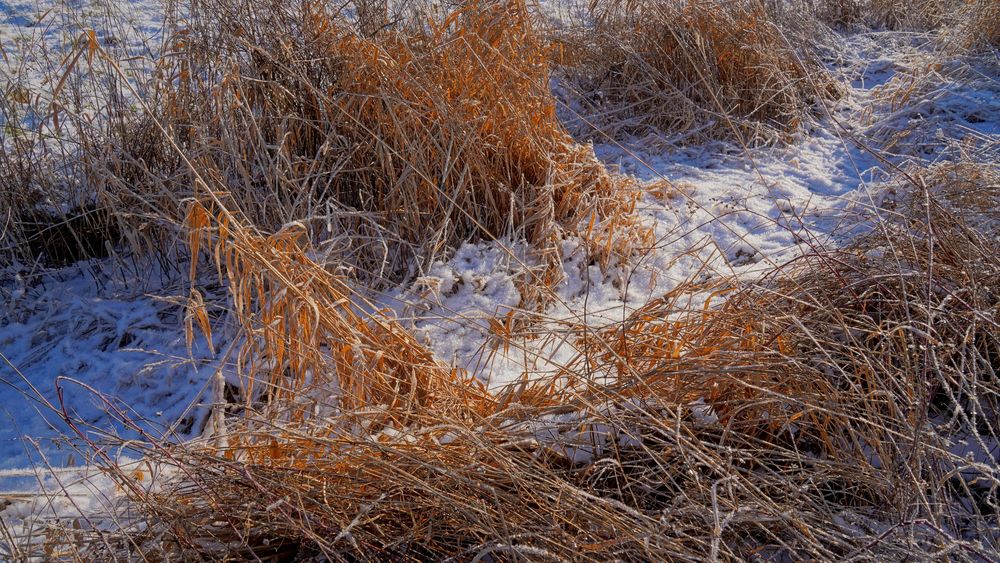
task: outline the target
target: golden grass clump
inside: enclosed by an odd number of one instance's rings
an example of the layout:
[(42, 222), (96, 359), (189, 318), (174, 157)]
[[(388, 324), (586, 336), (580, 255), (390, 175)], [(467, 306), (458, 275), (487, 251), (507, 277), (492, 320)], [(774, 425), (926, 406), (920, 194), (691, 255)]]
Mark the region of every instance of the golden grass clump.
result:
[[(635, 313), (628, 321), (604, 335), (607, 350), (589, 361), (596, 365), (610, 365), (619, 374), (641, 374), (641, 378), (676, 377), (679, 386), (691, 385), (697, 390), (712, 389), (703, 397), (718, 413), (731, 412), (738, 403), (745, 418), (775, 422), (775, 412), (762, 416), (758, 407), (749, 406), (746, 393), (799, 397), (811, 381), (819, 384), (815, 397), (837, 397), (836, 383), (889, 390), (896, 401), (908, 402), (911, 409), (927, 408), (917, 399), (929, 400), (925, 386), (940, 392), (946, 378), (955, 384), (974, 373), (992, 373), (998, 350), (995, 316), (1000, 297), (985, 281), (996, 279), (1000, 263), (989, 249), (999, 234), (996, 209), (1000, 201), (1000, 169), (991, 164), (957, 162), (916, 169), (884, 187), (880, 197), (883, 215), (871, 233), (859, 237), (843, 250), (805, 255), (748, 286), (683, 286)], [(725, 363), (752, 351), (755, 359), (745, 370), (765, 376), (756, 382), (735, 375), (718, 380), (711, 370), (700, 376), (695, 366)], [(724, 304), (691, 314), (678, 314), (692, 292), (711, 297), (726, 294)], [(899, 373), (922, 374), (918, 381)], [(816, 357), (817, 347), (825, 357)]]
[(959, 3), (946, 0), (920, 0), (916, 2), (901, 2), (897, 0), (869, 0), (860, 3), (859, 12), (863, 22), (877, 28), (897, 30), (923, 31), (937, 28), (945, 22), (947, 17), (952, 14)]
[(935, 33), (947, 52), (951, 54), (960, 54), (1000, 46), (1000, 4), (995, 0), (919, 0), (912, 2), (902, 2), (898, 0), (830, 0), (809, 5), (812, 11), (820, 20), (836, 26), (854, 28), (862, 25), (877, 29)]
[(957, 10), (957, 16), (949, 31), (951, 37), (947, 47), (954, 52), (977, 51), (1000, 48), (1000, 1), (994, 0), (976, 0), (963, 3)]
[[(245, 375), (240, 388), (247, 407), (265, 404), (270, 420), (302, 421), (309, 416), (317, 416), (315, 392), (322, 393), (322, 401), (330, 401), (331, 391), (336, 389), (336, 398), (327, 407), (348, 410), (379, 404), (390, 415), (405, 418), (428, 403), (434, 385), (458, 376), (455, 372), (437, 361), (396, 322), (375, 311), (372, 305), (353, 292), (347, 282), (307, 257), (308, 237), (301, 225), (292, 226), (270, 236), (259, 235), (244, 226), (218, 202), (208, 206), (194, 202), (185, 221), (190, 230), (189, 244), (195, 257), (203, 247), (213, 257), (220, 276), (226, 279), (234, 314), (242, 330), (236, 364), (239, 372)], [(187, 341), (194, 339), (194, 321), (211, 342), (211, 326), (201, 295), (192, 287)], [(191, 276), (194, 281), (197, 261), (192, 261)], [(265, 384), (265, 389), (254, 388), (258, 379)]]
[(580, 129), (595, 129), (616, 137), (654, 132), (675, 136), (679, 142), (708, 137), (738, 138), (749, 144), (774, 141), (781, 133), (794, 130), (820, 97), (838, 96), (839, 88), (806, 45), (793, 44), (794, 38), (786, 37), (778, 24), (775, 9), (755, 0), (736, 2), (654, 0), (632, 1), (609, 0), (591, 2), (594, 25), (564, 34), (571, 63), (564, 69), (570, 88), (576, 91), (581, 106)]
[[(278, 3), (232, 3), (222, 0), (201, 5), (188, 29), (174, 40), (181, 55), (165, 70), (155, 113), (196, 167), (214, 170), (241, 217), (268, 233), (300, 220), (314, 241), (323, 241), (339, 262), (355, 267), (355, 273), (382, 282), (415, 274), (422, 261), (434, 260), (460, 241), (511, 236), (529, 241), (548, 265), (555, 265), (556, 241), (566, 233), (585, 235), (599, 254), (629, 253), (630, 236), (617, 237), (617, 231), (627, 231), (636, 196), (633, 181), (609, 174), (588, 146), (575, 144), (555, 116), (555, 101), (549, 89), (547, 48), (532, 29), (531, 16), (521, 1), (472, 3), (442, 15), (420, 14), (367, 35), (358, 33), (334, 4), (308, 1), (294, 7)], [(131, 180), (107, 187), (117, 198), (183, 215), (179, 202), (190, 193), (190, 182), (176, 158), (157, 159), (166, 169), (116, 170), (108, 176)], [(553, 271), (543, 282), (553, 283)]]
[[(987, 280), (1000, 279), (995, 226), (962, 198), (973, 197), (985, 211), (999, 198), (996, 170), (969, 163), (908, 172), (895, 186), (898, 197), (869, 234), (842, 250), (811, 254), (750, 282), (735, 280), (682, 288), (639, 311), (622, 324), (585, 335), (578, 358), (552, 379), (519, 382), (492, 395), (431, 364), (407, 337), (393, 336), (401, 352), (384, 349), (392, 360), (374, 369), (371, 381), (404, 381), (419, 368), (427, 393), (421, 407), (386, 397), (297, 418), (272, 416), (250, 404), (243, 417), (230, 420), (228, 446), (189, 444), (150, 451), (149, 457), (183, 470), (160, 490), (135, 496), (133, 507), (143, 512), (143, 527), (85, 542), (88, 557), (139, 553), (167, 558), (418, 559), (669, 560), (743, 559), (759, 556), (840, 560), (865, 556), (894, 559), (944, 553), (958, 560), (980, 560), (995, 551), (1000, 481), (990, 447), (1000, 438), (997, 367), (1000, 358), (1000, 295)], [(322, 355), (335, 350), (335, 340), (350, 337), (380, 347), (395, 330), (322, 304), (342, 299), (318, 270), (316, 286), (300, 281), (294, 298), (283, 297), (283, 281), (263, 301), (311, 302), (321, 318), (305, 318), (335, 337), (319, 344)], [(192, 222), (228, 241), (216, 262), (232, 262), (228, 254), (253, 256), (253, 266), (277, 281), (300, 251), (278, 252), (287, 243), (226, 234), (218, 209), (195, 208)], [(276, 325), (283, 314), (257, 317), (254, 326)], [(724, 294), (726, 303), (714, 307), (710, 298)], [(313, 353), (286, 345), (286, 354)], [(292, 393), (277, 402), (300, 404)]]

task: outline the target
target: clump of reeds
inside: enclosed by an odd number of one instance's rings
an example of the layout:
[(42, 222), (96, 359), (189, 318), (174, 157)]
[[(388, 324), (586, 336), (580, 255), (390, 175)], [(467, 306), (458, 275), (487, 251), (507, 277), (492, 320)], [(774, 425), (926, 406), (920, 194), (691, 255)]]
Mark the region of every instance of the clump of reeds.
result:
[(121, 210), (156, 208), (162, 215), (183, 218), (185, 199), (193, 194), (189, 165), (211, 172), (242, 219), (268, 233), (300, 220), (314, 242), (322, 242), (338, 261), (375, 283), (406, 278), (462, 240), (512, 237), (527, 240), (550, 266), (563, 234), (583, 234), (602, 254), (628, 253), (628, 235), (610, 244), (618, 227), (626, 226), (635, 196), (631, 180), (609, 174), (589, 147), (574, 143), (555, 116), (555, 101), (549, 89), (548, 46), (536, 35), (528, 9), (519, 1), (473, 3), (445, 13), (424, 13), (361, 34), (335, 4), (323, 2), (244, 4), (222, 0), (201, 4), (191, 15), (191, 24), (174, 38), (175, 56), (163, 58), (149, 120), (165, 129), (174, 147), (156, 129), (126, 130), (101, 171), (101, 187)]
[(917, 31), (924, 31), (938, 28), (945, 23), (947, 17), (953, 13), (957, 3), (946, 0), (923, 0), (910, 3), (900, 2), (896, 0), (868, 0), (860, 3), (858, 12), (862, 22), (874, 27), (883, 29)]
[(976, 0), (968, 2), (963, 2), (956, 10), (956, 16), (951, 24), (951, 28), (947, 34), (948, 39), (946, 45), (951, 52), (961, 52), (986, 50), (1000, 48), (1000, 3), (996, 0)]
[(686, 141), (717, 137), (742, 140), (746, 143), (773, 142), (782, 134), (795, 129), (822, 97), (836, 96), (839, 89), (806, 42), (784, 35), (789, 26), (779, 26), (777, 8), (754, 0), (734, 2), (654, 0), (632, 1), (592, 1), (592, 25), (562, 34), (568, 56), (563, 75), (574, 97), (569, 104), (580, 106), (576, 127), (586, 134), (595, 130), (614, 136), (639, 135), (652, 132)]
[(949, 0), (920, 0), (913, 2), (901, 2), (897, 0), (829, 0), (807, 4), (803, 10), (804, 14), (813, 14), (821, 20), (836, 26), (853, 28), (862, 27), (886, 30), (933, 33), (944, 46), (946, 51), (952, 54), (960, 54), (998, 46), (1000, 39), (997, 22), (1000, 18), (1000, 5), (994, 0), (975, 0), (964, 2)]
[(802, 13), (816, 16), (822, 21), (837, 28), (855, 31), (866, 28), (899, 31), (928, 31), (939, 27), (950, 8), (954, 8), (956, 3), (945, 0), (918, 0), (914, 2), (901, 2), (897, 0), (825, 0), (821, 2), (805, 2), (801, 4)]
[[(397, 323), (376, 313), (366, 316), (361, 313), (374, 307), (355, 294), (346, 281), (305, 256), (309, 246), (306, 230), (298, 224), (266, 237), (247, 229), (220, 203), (207, 207), (196, 201), (190, 208), (186, 222), (190, 230), (190, 246), (195, 257), (203, 247), (213, 257), (220, 276), (224, 277), (230, 292), (233, 313), (243, 331), (236, 363), (244, 377), (240, 389), (248, 408), (254, 404), (281, 405), (281, 409), (269, 411), (272, 420), (302, 420), (317, 404), (310, 392), (320, 390), (327, 402), (334, 387), (338, 396), (327, 408), (350, 409), (376, 404), (398, 417), (424, 406), (435, 382), (456, 375), (438, 362)], [(211, 342), (211, 328), (201, 295), (193, 288), (188, 339), (194, 338), (194, 320)], [(196, 262), (192, 263), (191, 275), (194, 280)], [(263, 390), (254, 385), (263, 382)]]
[[(145, 524), (126, 533), (88, 533), (87, 556), (139, 553), (174, 558), (322, 557), (335, 560), (356, 558), (650, 560), (742, 559), (756, 556), (829, 559), (921, 557), (935, 553), (966, 561), (986, 557), (997, 549), (997, 460), (1000, 339), (995, 222), (988, 220), (1000, 196), (997, 169), (964, 163), (908, 172), (893, 185), (872, 231), (842, 250), (809, 254), (752, 282), (731, 279), (679, 288), (617, 325), (581, 336), (579, 357), (556, 376), (489, 393), (431, 364), (387, 349), (385, 366), (369, 361), (374, 379), (421, 368), (426, 396), (420, 407), (372, 395), (363, 408), (312, 409), (300, 417), (273, 418), (258, 404), (228, 422), (228, 443), (192, 444), (150, 451), (150, 458), (183, 469), (161, 491), (135, 498)], [(222, 233), (227, 227), (204, 207), (191, 219), (226, 241), (219, 256), (248, 256), (273, 279), (303, 257), (284, 238), (260, 239)], [(305, 326), (342, 327), (348, 332), (317, 346), (322, 355), (361, 326), (337, 309), (319, 305)], [(329, 280), (305, 283), (263, 295), (257, 306), (324, 295)], [(279, 403), (300, 405), (303, 397), (291, 393), (274, 396)], [(286, 354), (304, 354), (308, 364), (312, 348), (287, 346)], [(399, 350), (412, 350), (410, 339), (396, 339)], [(278, 317), (261, 317), (259, 326), (276, 325)], [(371, 334), (393, 334), (384, 325)]]

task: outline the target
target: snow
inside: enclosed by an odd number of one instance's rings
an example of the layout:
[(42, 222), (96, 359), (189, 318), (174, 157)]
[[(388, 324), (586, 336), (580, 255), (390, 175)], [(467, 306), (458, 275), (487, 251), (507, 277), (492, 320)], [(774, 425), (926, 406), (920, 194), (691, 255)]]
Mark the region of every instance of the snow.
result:
[[(736, 275), (748, 276), (784, 262), (816, 246), (838, 245), (868, 228), (877, 209), (878, 189), (894, 169), (915, 162), (932, 162), (962, 154), (995, 159), (1000, 147), (1000, 64), (995, 57), (951, 62), (927, 72), (932, 49), (920, 35), (880, 32), (845, 35), (829, 65), (849, 89), (844, 99), (830, 103), (827, 114), (806, 124), (786, 145), (748, 149), (721, 142), (680, 145), (668, 136), (651, 135), (618, 142), (607, 140), (594, 145), (597, 156), (610, 166), (649, 182), (669, 181), (669, 191), (644, 194), (637, 211), (640, 219), (654, 230), (656, 245), (628, 263), (604, 270), (592, 263), (579, 240), (566, 239), (561, 247), (566, 275), (539, 327), (561, 335), (578, 326), (599, 327), (624, 319), (633, 311), (687, 280)], [(15, 503), (3, 512), (26, 531), (41, 513), (82, 515), (108, 512), (119, 496), (111, 479), (87, 465), (75, 445), (63, 437), (70, 433), (61, 411), (84, 423), (83, 438), (99, 443), (104, 433), (132, 439), (147, 435), (181, 439), (195, 435), (207, 416), (205, 391), (220, 366), (197, 338), (190, 351), (185, 340), (182, 300), (188, 290), (171, 275), (125, 273), (114, 260), (81, 264), (39, 276), (23, 265), (0, 274), (0, 491), (66, 490), (61, 497), (36, 496)], [(522, 301), (518, 286), (530, 254), (514, 240), (462, 244), (447, 260), (438, 261), (411, 284), (370, 297), (391, 311), (442, 359), (475, 374), (495, 388), (523, 377), (556, 369), (576, 353), (568, 338), (538, 339), (516, 336), (506, 352), (491, 329), (490, 319), (501, 320)], [(63, 52), (83, 22), (106, 18), (96, 3), (78, 2), (80, 21), (41, 26), (38, 18), (56, 2), (0, 1), (0, 42), (8, 52), (18, 43), (43, 41)], [(111, 5), (131, 15), (129, 25), (100, 35), (107, 45), (111, 36), (123, 37), (122, 48), (151, 51), (166, 18), (159, 3), (145, 0)], [(573, 458), (590, 456), (601, 429), (591, 428), (560, 439)], [(956, 441), (952, 451), (959, 459), (972, 454), (970, 464), (996, 460), (997, 445)], [(903, 106), (893, 102), (894, 88), (912, 78), (919, 101)], [(692, 414), (705, 425), (718, 419), (701, 401), (690, 405)], [(25, 75), (29, 84), (41, 84), (50, 78), (37, 68)], [(553, 427), (539, 427), (539, 439), (552, 439)], [(879, 157), (867, 144), (879, 143)], [(23, 127), (39, 126), (27, 117)]]
[[(32, 546), (42, 545), (48, 557), (58, 557), (58, 553), (50, 553), (45, 543), (53, 529), (53, 524), (62, 525), (62, 534), (68, 529), (80, 535), (95, 530), (128, 529), (139, 531), (145, 525), (140, 515), (127, 509), (128, 497), (123, 486), (106, 472), (93, 466), (63, 468), (8, 470), (0, 471), (0, 479), (22, 479), (34, 481), (35, 485), (31, 490), (20, 493), (4, 492), (6, 498), (24, 499), (11, 502), (2, 512), (9, 533), (19, 541), (17, 548), (0, 543), (0, 557), (6, 560), (25, 559), (15, 549), (26, 551)], [(128, 486), (134, 493), (145, 494), (158, 492), (164, 480), (175, 472), (171, 467), (157, 467), (147, 462), (122, 455), (111, 460), (112, 464), (132, 481)]]
[(77, 452), (61, 438), (70, 430), (62, 419), (63, 411), (84, 426), (86, 435), (97, 440), (103, 431), (129, 439), (139, 437), (136, 430), (129, 430), (113, 415), (118, 408), (133, 422), (152, 435), (176, 434), (181, 437), (189, 435), (199, 424), (203, 409), (189, 409), (217, 367), (197, 338), (189, 355), (183, 328), (183, 307), (173, 301), (154, 297), (148, 290), (169, 294), (170, 287), (144, 287), (135, 279), (123, 280), (90, 264), (82, 263), (38, 279), (31, 288), (17, 287), (0, 310), (0, 384), (0, 469), (20, 467), (39, 462), (43, 451), (47, 462), (61, 467)]

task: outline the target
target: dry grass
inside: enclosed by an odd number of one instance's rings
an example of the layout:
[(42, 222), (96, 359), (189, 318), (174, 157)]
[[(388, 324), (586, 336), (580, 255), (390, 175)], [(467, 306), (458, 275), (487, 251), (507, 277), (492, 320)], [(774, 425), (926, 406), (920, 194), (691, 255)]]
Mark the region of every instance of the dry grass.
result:
[(995, 49), (1000, 48), (1000, 3), (996, 0), (976, 0), (963, 3), (951, 28), (950, 38), (946, 47), (952, 52), (961, 53), (971, 51)]
[[(264, 269), (273, 280), (294, 261), (321, 278), (286, 298), (278, 282), (255, 311), (307, 300), (320, 315), (309, 324), (334, 338), (318, 344), (322, 354), (338, 358), (334, 341), (344, 338), (387, 352), (388, 362), (354, 372), (378, 389), (393, 388), (419, 369), (422, 401), (400, 401), (407, 393), (370, 394), (349, 409), (316, 410), (324, 401), (295, 391), (252, 406), (229, 422), (227, 440), (152, 450), (149, 457), (181, 470), (159, 493), (135, 494), (133, 509), (142, 510), (144, 527), (79, 541), (87, 558), (137, 553), (174, 559), (271, 558), (348, 560), (384, 558), (538, 560), (689, 560), (776, 557), (830, 559), (927, 557), (982, 561), (996, 551), (999, 477), (989, 452), (1000, 436), (997, 423), (1000, 296), (988, 282), (999, 277), (994, 210), (1000, 197), (1000, 175), (995, 168), (952, 165), (910, 172), (895, 185), (897, 197), (871, 232), (841, 251), (808, 255), (751, 283), (732, 281), (680, 288), (623, 323), (582, 337), (580, 357), (552, 380), (521, 382), (493, 395), (434, 365), (412, 340), (374, 318), (361, 321), (323, 302), (344, 297), (284, 239), (227, 238), (219, 255), (253, 256), (253, 262), (233, 271)], [(254, 316), (247, 333), (259, 335), (279, 317)], [(729, 295), (722, 306), (701, 305), (704, 299), (724, 291)], [(312, 364), (311, 346), (284, 352)], [(277, 403), (304, 416), (274, 417)]]
[(944, 24), (945, 20), (961, 3), (948, 0), (918, 0), (914, 2), (901, 2), (897, 0), (829, 0), (815, 3), (809, 6), (815, 14), (823, 21), (840, 28), (849, 28), (867, 27), (878, 29), (905, 31), (926, 31), (939, 28)]
[(779, 26), (777, 9), (754, 0), (735, 2), (653, 0), (647, 1), (609, 1), (592, 1), (593, 26), (566, 33), (562, 39), (571, 55), (565, 72), (569, 87), (578, 92), (581, 107), (580, 129), (587, 131), (594, 129), (616, 137), (657, 132), (690, 141), (711, 137), (737, 138), (748, 144), (775, 141), (781, 133), (796, 129), (820, 97), (838, 96), (839, 88), (816, 59), (806, 40), (786, 37), (783, 31), (795, 28), (788, 25)]
[[(224, 208), (216, 205), (214, 213), (199, 203), (193, 203), (186, 220), (191, 232), (190, 245), (195, 256), (203, 246), (213, 255), (220, 276), (224, 276), (232, 298), (233, 311), (244, 331), (243, 345), (236, 362), (240, 372), (248, 375), (241, 388), (248, 408), (255, 402), (282, 406), (281, 411), (270, 411), (272, 421), (302, 421), (315, 405), (298, 402), (309, 398), (317, 391), (328, 394), (334, 385), (339, 393), (337, 409), (359, 409), (371, 403), (383, 405), (396, 417), (422, 407), (432, 390), (431, 385), (456, 374), (438, 362), (398, 324), (377, 314), (366, 318), (357, 311), (374, 308), (355, 295), (346, 281), (304, 256), (308, 244), (305, 230), (293, 227), (265, 238), (246, 229)], [(203, 300), (194, 288), (189, 308), (188, 342), (194, 338), (195, 323), (211, 342), (211, 326)], [(258, 379), (267, 384), (265, 389), (254, 388)]]
[(1000, 4), (994, 0), (973, 0), (967, 1), (945, 0), (918, 0), (914, 2), (901, 2), (897, 0), (833, 0), (813, 4), (809, 7), (815, 15), (823, 21), (839, 27), (856, 27), (863, 26), (878, 29), (936, 33), (948, 53), (954, 55), (1000, 46)]
[(0, 266), (18, 262), (29, 267), (58, 267), (87, 258), (104, 256), (128, 244), (162, 248), (171, 246), (163, 240), (148, 241), (148, 223), (161, 223), (169, 218), (151, 207), (125, 208), (111, 192), (99, 188), (107, 183), (106, 172), (118, 165), (111, 150), (137, 122), (127, 99), (126, 73), (142, 84), (140, 64), (111, 47), (107, 53), (92, 32), (67, 39), (64, 51), (50, 44), (51, 21), (58, 18), (69, 29), (79, 24), (77, 12), (61, 12), (55, 8), (42, 14), (37, 25), (5, 45), (0, 79), (5, 85), (0, 101), (0, 121), (5, 125), (0, 133), (0, 205), (4, 205), (0, 222)]
[[(620, 227), (626, 224), (635, 198), (633, 181), (609, 174), (588, 147), (575, 144), (555, 117), (555, 101), (549, 89), (547, 49), (535, 34), (523, 2), (471, 4), (446, 14), (411, 18), (366, 35), (358, 34), (336, 7), (315, 1), (296, 6), (232, 3), (224, 0), (203, 4), (174, 42), (182, 55), (160, 70), (163, 77), (152, 117), (164, 126), (196, 167), (217, 179), (227, 194), (229, 204), (246, 221), (268, 233), (300, 220), (314, 242), (326, 242), (325, 250), (371, 282), (399, 281), (463, 240), (511, 237), (527, 240), (550, 266), (555, 264), (556, 243), (565, 233), (586, 235), (602, 250)], [(119, 209), (156, 209), (170, 217), (183, 217), (185, 199), (193, 194), (188, 172), (162, 139), (144, 132), (131, 133), (116, 146), (115, 166), (99, 174), (108, 181), (101, 185)], [(613, 250), (628, 254), (628, 236)]]
[[(85, 34), (67, 59), (63, 77), (45, 99), (66, 132), (56, 140), (64, 146), (86, 196), (44, 183), (37, 150), (19, 149), (0, 158), (11, 173), (3, 193), (28, 215), (39, 200), (63, 209), (92, 209), (119, 233), (95, 245), (126, 246), (140, 254), (152, 254), (171, 264), (180, 261), (174, 253), (190, 199), (198, 197), (192, 167), (211, 180), (241, 221), (267, 234), (299, 221), (319, 250), (344, 270), (375, 285), (402, 281), (466, 240), (526, 240), (535, 251), (529, 261), (542, 265), (525, 280), (525, 288), (545, 288), (560, 280), (558, 242), (568, 234), (584, 237), (602, 264), (627, 257), (650, 236), (631, 216), (638, 192), (634, 180), (609, 173), (588, 147), (574, 142), (557, 119), (549, 81), (548, 45), (535, 34), (531, 16), (522, 1), (473, 3), (451, 11), (408, 10), (405, 16), (382, 25), (377, 5), (357, 30), (339, 5), (322, 2), (251, 4), (222, 0), (198, 4), (168, 39), (164, 53), (146, 72), (126, 71), (121, 62)], [(28, 232), (4, 231), (5, 246), (23, 259), (62, 263)], [(81, 106), (70, 86), (86, 89), (87, 80), (109, 81), (114, 94), (99, 116)], [(94, 256), (84, 244), (72, 257)], [(40, 231), (62, 222), (43, 218)], [(28, 225), (33, 217), (14, 217), (13, 224)]]
[[(494, 393), (438, 361), (413, 336), (353, 290), (343, 264), (372, 279), (405, 274), (466, 238), (523, 237), (550, 266), (561, 235), (582, 235), (602, 261), (645, 242), (629, 216), (636, 199), (631, 181), (613, 177), (558, 124), (548, 82), (549, 46), (536, 36), (523, 3), (474, 4), (446, 14), (389, 23), (376, 2), (356, 32), (333, 8), (308, 1), (301, 8), (219, 1), (199, 5), (188, 27), (173, 38), (174, 57), (161, 60), (145, 108), (118, 117), (81, 150), (89, 185), (99, 192), (97, 212), (112, 211), (135, 248), (167, 245), (179, 231), (191, 256), (188, 338), (211, 337), (212, 321), (196, 283), (206, 258), (226, 286), (237, 331), (227, 352), (243, 378), (238, 405), (227, 405), (220, 374), (209, 436), (186, 444), (127, 443), (173, 475), (150, 489), (143, 474), (106, 464), (128, 497), (126, 525), (109, 530), (53, 521), (45, 543), (23, 546), (78, 559), (261, 560), (689, 560), (914, 558), (987, 559), (997, 551), (1000, 478), (993, 449), (1000, 438), (1000, 342), (997, 244), (1000, 171), (970, 162), (909, 170), (885, 190), (873, 230), (841, 250), (808, 254), (753, 281), (727, 278), (681, 287), (614, 326), (580, 332), (577, 357), (551, 378), (519, 381)], [(750, 144), (796, 126), (813, 97), (834, 93), (812, 61), (791, 49), (764, 8), (755, 4), (641, 3), (598, 9), (599, 35), (576, 55), (581, 69), (605, 69), (585, 90), (605, 93), (595, 106), (632, 126), (737, 137)], [(32, 157), (0, 159), (34, 190), (50, 175)], [(84, 41), (77, 60), (115, 66)], [(18, 204), (29, 194), (3, 186)], [(542, 285), (555, 281), (552, 268), (541, 274)]]

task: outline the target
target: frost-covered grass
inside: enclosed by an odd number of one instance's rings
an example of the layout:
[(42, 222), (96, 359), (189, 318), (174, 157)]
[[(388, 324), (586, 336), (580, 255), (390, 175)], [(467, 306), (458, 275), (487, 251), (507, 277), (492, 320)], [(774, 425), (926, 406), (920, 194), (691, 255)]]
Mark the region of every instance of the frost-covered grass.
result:
[(1000, 229), (1000, 102), (993, 2), (921, 3), (901, 19), (894, 3), (737, 4), (514, 2), (454, 8), (413, 2), (283, 5), (215, 1), (163, 6), (150, 3), (1, 4), (3, 152), (0, 159), (0, 410), (0, 558), (266, 558), (580, 559), (927, 558), (989, 560), (999, 547), (998, 313), (996, 244)]

